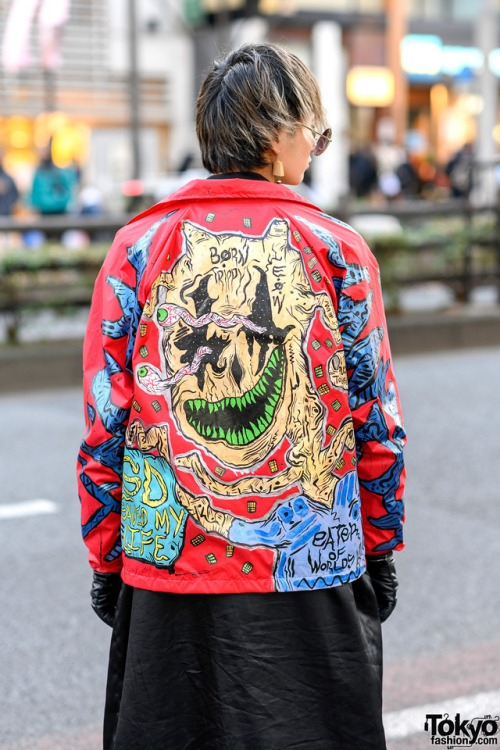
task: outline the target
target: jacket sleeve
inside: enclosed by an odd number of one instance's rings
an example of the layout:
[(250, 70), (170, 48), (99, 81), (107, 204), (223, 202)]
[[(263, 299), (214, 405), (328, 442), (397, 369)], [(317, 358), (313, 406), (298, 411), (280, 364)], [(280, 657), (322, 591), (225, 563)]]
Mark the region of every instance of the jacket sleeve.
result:
[(118, 572), (121, 568), (120, 528), (122, 469), (125, 436), (133, 395), (132, 352), (140, 311), (137, 298), (139, 272), (130, 261), (130, 250), (118, 233), (96, 281), (84, 345), (83, 367), (84, 371), (84, 396), (86, 432), (79, 451), (77, 472), (79, 495), (81, 503), (82, 534), (89, 551), (89, 562), (94, 569), (103, 572)]
[(404, 494), (405, 472), (403, 456), (403, 447), (406, 439), (393, 369), (377, 262), (364, 241), (358, 238), (361, 246), (355, 262), (347, 263), (338, 298), (338, 318), (345, 354), (348, 378), (349, 402), (353, 419), (356, 441), (358, 475), (360, 483), (362, 519), (367, 554), (378, 554), (403, 547)]

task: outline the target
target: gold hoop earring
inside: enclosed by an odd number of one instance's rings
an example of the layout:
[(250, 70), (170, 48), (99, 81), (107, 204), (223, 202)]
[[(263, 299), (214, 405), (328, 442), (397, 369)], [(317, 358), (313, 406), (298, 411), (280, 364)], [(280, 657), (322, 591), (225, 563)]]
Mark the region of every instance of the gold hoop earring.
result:
[(276, 181), (279, 184), (281, 184), (281, 179), (284, 175), (284, 168), (282, 163), (278, 156), (273, 165), (273, 177), (277, 178)]

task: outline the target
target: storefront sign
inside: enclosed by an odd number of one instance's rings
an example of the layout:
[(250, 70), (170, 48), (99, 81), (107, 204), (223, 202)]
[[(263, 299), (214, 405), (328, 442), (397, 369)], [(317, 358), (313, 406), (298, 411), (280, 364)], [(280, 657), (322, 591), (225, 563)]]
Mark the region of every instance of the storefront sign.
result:
[[(406, 74), (411, 78), (436, 79), (442, 76), (461, 77), (467, 74), (473, 75), (484, 65), (484, 55), (482, 51), (474, 47), (444, 45), (441, 38), (436, 35), (421, 35), (414, 34), (405, 36), (401, 43), (401, 65)], [(490, 53), (488, 62), (491, 70), (500, 78), (500, 49), (495, 49)]]

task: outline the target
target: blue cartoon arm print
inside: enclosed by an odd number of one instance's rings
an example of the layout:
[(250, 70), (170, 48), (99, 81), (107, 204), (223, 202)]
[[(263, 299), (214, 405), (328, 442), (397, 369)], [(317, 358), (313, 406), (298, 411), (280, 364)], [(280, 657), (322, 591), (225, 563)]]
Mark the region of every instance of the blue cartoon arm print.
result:
[(330, 508), (303, 495), (281, 504), (265, 519), (252, 521), (238, 518), (233, 521), (228, 533), (228, 538), (232, 543), (258, 547), (267, 547), (276, 551), (274, 578), (276, 591), (307, 590), (330, 587), (356, 579), (364, 571), (364, 549), (357, 521), (360, 510), (359, 500), (360, 496), (356, 472), (350, 471), (336, 485), (334, 505)]
[[(126, 246), (119, 233), (109, 252), (96, 282), (88, 324), (84, 352), (84, 380), (86, 431), (78, 456), (78, 478), (82, 517), (82, 535), (89, 548), (89, 561), (94, 569), (101, 572), (118, 572), (121, 567), (121, 551), (120, 526), (123, 462), (126, 429), (130, 413), (133, 390), (132, 355), (141, 314), (138, 293), (154, 237), (159, 227), (172, 214), (167, 214), (130, 246)], [(108, 273), (108, 269), (113, 268), (113, 275)]]

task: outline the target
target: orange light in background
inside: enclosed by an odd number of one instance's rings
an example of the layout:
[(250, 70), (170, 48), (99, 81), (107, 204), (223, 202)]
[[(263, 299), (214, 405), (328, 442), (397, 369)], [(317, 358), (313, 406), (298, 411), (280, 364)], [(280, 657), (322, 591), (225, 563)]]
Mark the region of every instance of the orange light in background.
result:
[(448, 107), (449, 100), (449, 96), (447, 88), (442, 84), (437, 84), (432, 86), (430, 90), (430, 98), (431, 108), (433, 112), (437, 114), (442, 111)]
[(12, 148), (19, 149), (23, 149), (27, 148), (30, 144), (31, 139), (30, 134), (23, 130), (15, 130), (9, 134), (9, 144)]
[(90, 139), (90, 129), (86, 126), (80, 123), (68, 123), (54, 133), (52, 143), (52, 155), (55, 164), (60, 167), (68, 167), (75, 161), (80, 163), (86, 160), (88, 156)]
[(60, 167), (68, 167), (74, 162), (83, 163), (88, 157), (90, 142), (90, 128), (82, 123), (72, 122), (69, 116), (62, 112), (53, 113), (42, 113), (35, 119), (34, 130), (34, 140), (36, 147), (40, 150), (47, 146), (52, 138), (52, 156), (55, 164)]
[(20, 116), (12, 116), (6, 122), (6, 145), (13, 149), (22, 150), (29, 148), (32, 142), (32, 125), (30, 120)]
[(442, 84), (434, 84), (430, 90), (430, 106), (431, 122), (430, 135), (432, 150), (439, 162), (444, 162), (448, 160), (446, 152), (446, 145), (441, 137), (441, 133), (443, 116), (449, 105), (449, 93), (447, 88)]
[(395, 93), (395, 86), (394, 77), (392, 73), (388, 68), (372, 66), (355, 66), (348, 72), (346, 83), (346, 89), (347, 97), (350, 103), (357, 106), (387, 107), (393, 102)]
[(62, 112), (54, 112), (52, 113), (43, 113), (36, 117), (35, 122), (35, 144), (37, 148), (43, 148), (48, 145), (50, 138), (54, 136), (57, 131), (65, 127), (70, 121), (68, 116)]

